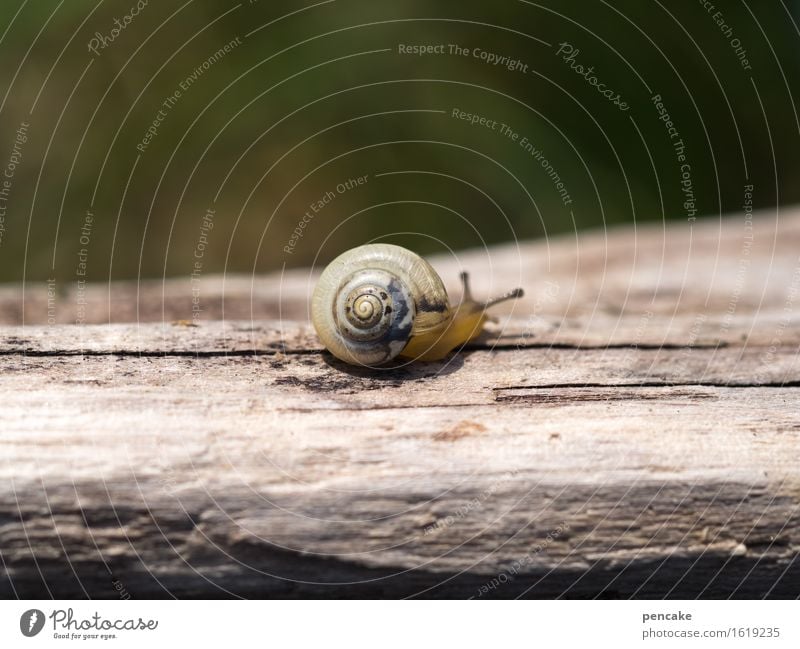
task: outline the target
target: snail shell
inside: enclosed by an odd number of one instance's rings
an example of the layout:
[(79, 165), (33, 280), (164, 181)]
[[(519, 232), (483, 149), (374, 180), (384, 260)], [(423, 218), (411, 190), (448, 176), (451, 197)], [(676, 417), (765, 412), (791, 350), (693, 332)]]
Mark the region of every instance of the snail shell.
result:
[(376, 366), (395, 358), (405, 349), (411, 338), (442, 327), (450, 319), (451, 311), (446, 290), (440, 278), (427, 261), (409, 250), (390, 244), (369, 244), (349, 250), (338, 257), (323, 271), (312, 297), (312, 322), (324, 346), (338, 358), (352, 364)]

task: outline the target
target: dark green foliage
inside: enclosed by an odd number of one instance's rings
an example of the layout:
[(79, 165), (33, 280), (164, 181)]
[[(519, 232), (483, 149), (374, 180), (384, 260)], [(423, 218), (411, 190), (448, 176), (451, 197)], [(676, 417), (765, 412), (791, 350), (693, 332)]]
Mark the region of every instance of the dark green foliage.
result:
[[(8, 0), (0, 10), (1, 96), (9, 91), (0, 115), (0, 165), (6, 168), (21, 123), (30, 123), (6, 202), (0, 242), (0, 279), (79, 279), (79, 252), (86, 249), (86, 279), (261, 271), (326, 261), (347, 248), (380, 238), (427, 253), (644, 220), (689, 219), (741, 209), (746, 185), (752, 184), (756, 207), (799, 201), (798, 32), (793, 6), (779, 2), (721, 2), (722, 20), (698, 1), (528, 2), (513, 0), (452, 2), (337, 0), (281, 18), (316, 2), (149, 2), (105, 49), (87, 50), (95, 31), (107, 36), (136, 0), (103, 2), (79, 1), (63, 3), (26, 54), (57, 2), (29, 2), (17, 13), (22, 0)], [(170, 106), (168, 98), (226, 43), (230, 44)], [(399, 45), (444, 45), (444, 53), (400, 54)], [(475, 56), (477, 50), (518, 61), (513, 71)], [(658, 94), (674, 126), (672, 138), (651, 97)], [(483, 126), (452, 116), (455, 109), (486, 118)], [(80, 242), (87, 210), (94, 214), (87, 243)], [(337, 192), (337, 184), (363, 176), (367, 182)], [(549, 164), (550, 173), (522, 142), (525, 137)], [(620, 97), (607, 100), (593, 84), (601, 83)], [(157, 129), (143, 151), (137, 150), (155, 120)], [(291, 236), (307, 212), (301, 238)], [(467, 56), (451, 52), (450, 44), (469, 49)], [(688, 164), (689, 180), (682, 185), (682, 164)], [(310, 206), (328, 196), (317, 214)]]

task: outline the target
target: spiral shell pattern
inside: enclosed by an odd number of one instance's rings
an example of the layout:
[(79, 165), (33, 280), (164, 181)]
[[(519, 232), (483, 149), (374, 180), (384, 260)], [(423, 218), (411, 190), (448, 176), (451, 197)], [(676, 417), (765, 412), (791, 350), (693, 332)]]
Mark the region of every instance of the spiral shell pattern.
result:
[(376, 366), (391, 360), (401, 353), (413, 333), (421, 310), (430, 309), (431, 305), (442, 313), (448, 310), (447, 296), (441, 281), (429, 264), (415, 254), (403, 248), (388, 244), (370, 244), (347, 251), (335, 259), (324, 271), (315, 289), (312, 299), (312, 322), (324, 346), (338, 358), (352, 364)]
[(341, 284), (334, 305), (334, 313), (339, 335), (355, 343), (375, 343), (381, 341), (387, 344), (406, 340), (410, 334), (413, 323), (414, 309), (414, 299), (408, 293), (399, 278), (386, 270), (378, 269), (365, 269), (356, 271)]

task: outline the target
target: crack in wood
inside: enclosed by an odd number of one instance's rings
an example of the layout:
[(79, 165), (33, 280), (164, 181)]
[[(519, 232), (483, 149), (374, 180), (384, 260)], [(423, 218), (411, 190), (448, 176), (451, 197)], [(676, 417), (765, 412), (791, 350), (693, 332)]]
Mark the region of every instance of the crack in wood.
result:
[[(645, 400), (660, 400), (683, 399), (693, 401), (709, 400), (718, 399), (717, 395), (706, 392), (695, 392), (670, 386), (663, 390), (656, 390), (652, 388), (632, 389), (619, 389), (624, 386), (607, 386), (606, 389), (561, 388), (554, 391), (538, 390), (525, 394), (495, 395), (495, 403), (520, 403), (566, 405), (584, 402), (622, 401)], [(537, 395), (536, 391), (542, 392)]]
[(758, 388), (800, 388), (800, 379), (782, 382), (727, 382), (705, 381), (678, 382), (658, 381), (648, 381), (624, 383), (559, 383), (505, 386), (491, 388), (493, 391), (516, 390), (578, 389), (603, 388), (669, 388), (692, 387), (703, 387), (737, 389)]
[[(326, 354), (326, 350), (320, 348), (298, 349), (276, 347), (268, 349), (195, 350), (165, 350), (161, 351), (120, 349), (112, 350), (80, 349), (60, 349), (48, 350), (26, 349), (0, 349), (0, 357), (5, 356), (53, 357), (64, 356), (78, 357), (83, 356), (99, 357), (108, 356), (139, 357), (183, 357), (200, 358), (266, 356), (282, 355), (291, 356), (304, 356)], [(623, 343), (599, 344), (553, 343), (497, 344), (490, 343), (466, 345), (456, 353), (481, 351), (498, 352), (551, 349), (562, 350), (589, 351), (616, 350), (672, 351), (686, 349), (688, 345), (668, 344), (645, 344)], [(731, 347), (728, 343), (722, 342), (712, 345), (700, 344), (690, 346), (693, 350), (713, 350)]]
[(488, 343), (479, 344), (471, 343), (464, 346), (465, 351), (479, 350), (498, 351), (512, 351), (528, 349), (560, 349), (593, 350), (634, 349), (655, 351), (664, 350), (684, 350), (688, 348), (702, 350), (712, 350), (730, 347), (730, 343), (723, 341), (712, 344), (703, 343), (699, 344), (653, 343), (617, 343), (599, 344), (583, 343), (579, 344), (554, 342), (526, 343)]

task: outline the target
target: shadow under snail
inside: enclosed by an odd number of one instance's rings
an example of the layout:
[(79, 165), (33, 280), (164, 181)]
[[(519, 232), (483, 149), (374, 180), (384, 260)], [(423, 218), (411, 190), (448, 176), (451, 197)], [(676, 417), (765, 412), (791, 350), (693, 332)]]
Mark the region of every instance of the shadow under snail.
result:
[(351, 364), (374, 367), (396, 358), (423, 361), (441, 360), (452, 350), (474, 339), (480, 334), (487, 319), (487, 309), (501, 302), (521, 297), (524, 291), (519, 288), (486, 302), (476, 301), (471, 294), (467, 273), (461, 273), (463, 300), (459, 305), (451, 305), (441, 279), (429, 263), (411, 251), (392, 244), (368, 244), (347, 251), (332, 261), (323, 271), (312, 296), (311, 311), (313, 325), (324, 346), (337, 358)]

